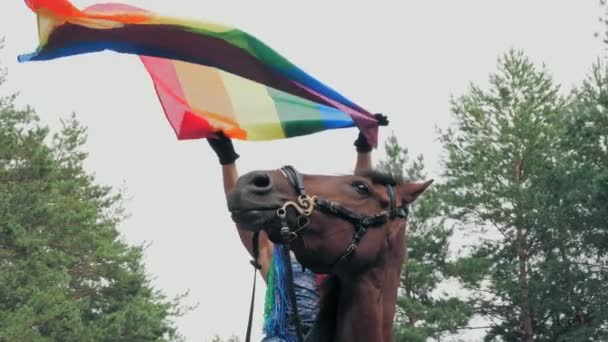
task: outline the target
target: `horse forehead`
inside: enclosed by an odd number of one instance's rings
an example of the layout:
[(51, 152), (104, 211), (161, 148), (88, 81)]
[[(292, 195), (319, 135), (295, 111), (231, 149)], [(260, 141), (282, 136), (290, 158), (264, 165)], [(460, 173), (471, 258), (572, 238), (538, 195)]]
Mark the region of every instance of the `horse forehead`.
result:
[(339, 174), (333, 175), (329, 174), (303, 174), (303, 177), (311, 180), (315, 180), (321, 182), (328, 182), (332, 181), (348, 179), (354, 177), (353, 175), (345, 175)]
[[(372, 178), (359, 175), (347, 174), (338, 174), (334, 175), (305, 173), (300, 173), (305, 191), (329, 195), (338, 196), (342, 195), (348, 197), (348, 192), (344, 191), (346, 186), (350, 185), (353, 181), (358, 180), (364, 181), (370, 186), (371, 190), (375, 193), (375, 197), (384, 202), (388, 200), (388, 195), (386, 191), (386, 186), (372, 182)], [(276, 170), (273, 172), (273, 176), (281, 178), (281, 182), (293, 186), (290, 182), (285, 173), (280, 170)]]
[(374, 182), (370, 177), (363, 176), (359, 175), (330, 175), (308, 174), (302, 174), (303, 180), (305, 184), (308, 183), (311, 185), (343, 184), (349, 184), (356, 180), (360, 180), (365, 182), (374, 190), (380, 192), (385, 192), (386, 185)]
[(332, 186), (338, 186), (342, 185), (347, 184), (353, 180), (355, 176), (349, 175), (330, 175), (308, 174), (303, 174), (303, 181), (305, 186), (316, 187), (327, 190), (332, 190)]
[(320, 193), (332, 194), (337, 196), (342, 195), (347, 197), (351, 193), (344, 190), (356, 180), (361, 180), (367, 183), (372, 191), (374, 192), (374, 197), (383, 202), (388, 201), (388, 196), (385, 185), (373, 183), (371, 179), (367, 177), (355, 175), (316, 175), (312, 174), (310, 175), (303, 175), (304, 187), (308, 190)]

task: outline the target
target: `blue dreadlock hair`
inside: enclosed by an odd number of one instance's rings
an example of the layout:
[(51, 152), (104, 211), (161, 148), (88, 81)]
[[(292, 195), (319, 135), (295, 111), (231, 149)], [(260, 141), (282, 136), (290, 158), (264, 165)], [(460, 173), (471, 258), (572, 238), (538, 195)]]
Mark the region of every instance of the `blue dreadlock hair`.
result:
[(289, 328), (289, 320), (290, 312), (289, 308), (290, 304), (289, 297), (289, 283), (287, 270), (288, 264), (292, 262), (289, 257), (289, 252), (286, 253), (281, 249), (288, 248), (288, 246), (276, 244), (274, 247), (270, 268), (267, 281), (267, 286), (264, 309), (264, 332), (269, 337), (279, 337), (287, 341), (296, 341), (295, 334)]

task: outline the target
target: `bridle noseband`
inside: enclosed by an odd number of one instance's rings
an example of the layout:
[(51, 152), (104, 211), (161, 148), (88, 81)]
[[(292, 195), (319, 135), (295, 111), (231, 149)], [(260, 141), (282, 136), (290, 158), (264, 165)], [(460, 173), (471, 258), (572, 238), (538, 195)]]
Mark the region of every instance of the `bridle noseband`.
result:
[[(280, 170), (293, 186), (298, 196), (297, 202), (291, 201), (286, 202), (282, 207), (277, 210), (277, 215), (281, 221), (281, 237), (285, 243), (290, 243), (299, 237), (299, 233), (309, 225), (310, 221), (310, 217), (315, 208), (318, 208), (326, 213), (337, 216), (350, 222), (354, 225), (355, 229), (352, 241), (345, 251), (334, 264), (334, 267), (352, 255), (359, 245), (368, 228), (380, 226), (393, 219), (398, 218), (408, 218), (409, 210), (407, 205), (397, 207), (394, 190), (391, 185), (386, 185), (386, 189), (389, 197), (390, 209), (379, 213), (375, 215), (362, 215), (347, 208), (336, 202), (326, 200), (317, 196), (311, 196), (306, 193), (302, 175), (292, 166), (288, 165), (282, 167)], [(297, 221), (297, 226), (293, 230), (287, 221), (287, 207), (293, 207), (299, 214)]]

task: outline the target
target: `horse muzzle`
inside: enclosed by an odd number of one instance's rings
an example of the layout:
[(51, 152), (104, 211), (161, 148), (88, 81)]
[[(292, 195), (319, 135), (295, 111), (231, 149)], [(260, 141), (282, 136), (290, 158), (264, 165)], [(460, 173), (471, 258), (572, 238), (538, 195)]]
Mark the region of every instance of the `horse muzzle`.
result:
[(268, 224), (273, 218), (277, 218), (276, 214), (277, 210), (283, 206), (286, 200), (286, 196), (277, 190), (270, 172), (260, 171), (255, 171), (242, 175), (239, 179), (233, 190), (227, 195), (227, 204), (233, 221), (244, 229), (255, 231), (265, 228), (263, 224)]

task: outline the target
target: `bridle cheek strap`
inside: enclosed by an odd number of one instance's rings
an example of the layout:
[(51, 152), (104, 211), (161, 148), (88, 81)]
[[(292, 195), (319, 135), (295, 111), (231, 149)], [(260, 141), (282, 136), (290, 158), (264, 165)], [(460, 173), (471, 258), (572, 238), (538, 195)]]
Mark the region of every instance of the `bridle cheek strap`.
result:
[(334, 264), (334, 267), (351, 256), (358, 247), (363, 237), (366, 233), (368, 228), (382, 225), (392, 219), (397, 217), (402, 218), (407, 218), (407, 207), (396, 207), (396, 200), (392, 186), (387, 185), (387, 191), (389, 196), (390, 210), (375, 215), (363, 216), (335, 202), (329, 202), (323, 199), (316, 198), (316, 203), (318, 207), (328, 213), (342, 218), (352, 223), (355, 227), (355, 231), (351, 242), (344, 253), (338, 259)]
[(306, 195), (302, 175), (292, 166), (288, 165), (281, 168), (281, 171), (286, 177), (294, 187), (299, 197), (300, 196)]

